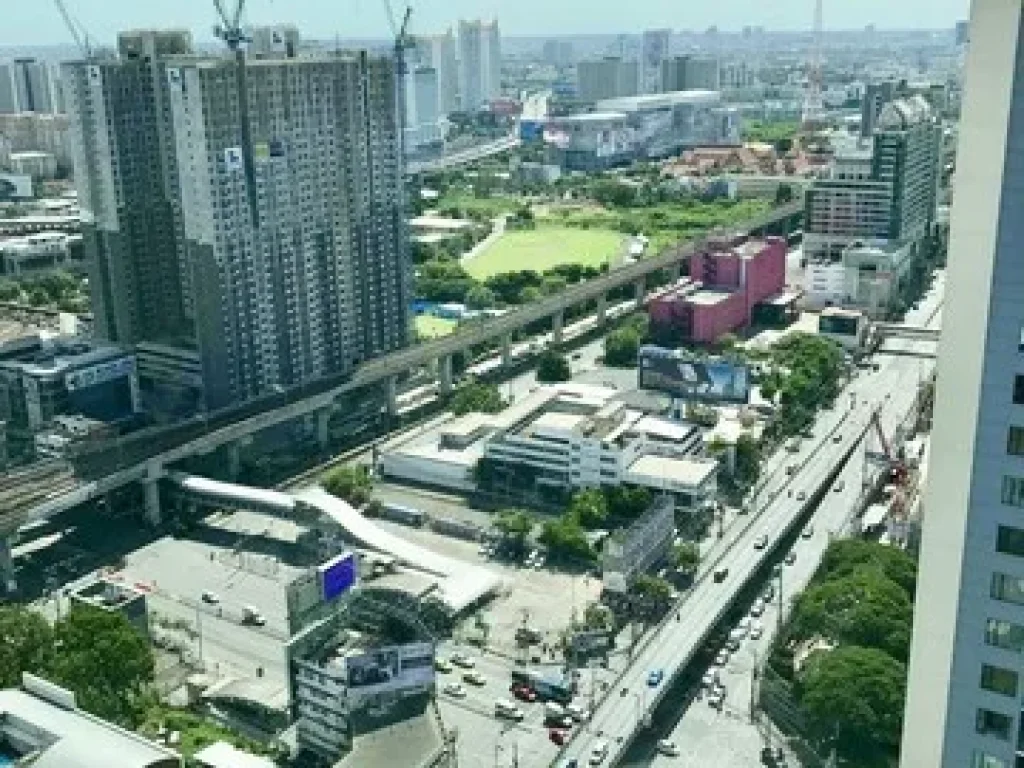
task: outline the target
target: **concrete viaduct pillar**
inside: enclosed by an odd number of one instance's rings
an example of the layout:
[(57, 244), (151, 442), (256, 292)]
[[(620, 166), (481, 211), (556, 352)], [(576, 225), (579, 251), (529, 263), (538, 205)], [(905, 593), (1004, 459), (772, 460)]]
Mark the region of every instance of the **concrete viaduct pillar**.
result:
[(439, 391), (441, 395), (447, 395), (451, 393), (453, 388), (453, 367), (451, 354), (438, 358)]
[(501, 358), (502, 366), (506, 368), (510, 367), (512, 364), (512, 339), (510, 334), (506, 334), (502, 337), (501, 348)]
[(233, 482), (237, 480), (241, 471), (241, 445), (239, 441), (235, 441), (225, 444), (226, 464), (226, 470), (228, 479)]
[(669, 271), (670, 281), (674, 284), (680, 280), (682, 276), (682, 263), (677, 262), (670, 267), (669, 266)]
[(333, 409), (329, 406), (320, 409), (316, 413), (316, 431), (317, 443), (321, 451), (325, 451), (328, 447), (330, 437), (329, 424)]
[(597, 298), (596, 321), (598, 325), (604, 325), (607, 320), (607, 294), (602, 292)]
[(645, 279), (641, 278), (634, 283), (634, 295), (637, 309), (642, 307), (644, 299), (646, 295), (646, 284)]
[(0, 581), (2, 581), (3, 588), (8, 592), (14, 592), (17, 588), (17, 584), (14, 563), (13, 548), (14, 538), (14, 534), (6, 534), (0, 537)]
[(387, 408), (387, 413), (392, 416), (396, 415), (398, 410), (397, 397), (397, 377), (393, 375), (385, 378), (385, 384)]
[(559, 311), (552, 317), (552, 341), (553, 345), (561, 345), (563, 342), (564, 309)]
[(144, 519), (151, 527), (158, 527), (162, 522), (162, 510), (161, 505), (159, 483), (163, 473), (162, 468), (155, 464), (148, 464), (146, 474), (142, 481), (144, 494)]

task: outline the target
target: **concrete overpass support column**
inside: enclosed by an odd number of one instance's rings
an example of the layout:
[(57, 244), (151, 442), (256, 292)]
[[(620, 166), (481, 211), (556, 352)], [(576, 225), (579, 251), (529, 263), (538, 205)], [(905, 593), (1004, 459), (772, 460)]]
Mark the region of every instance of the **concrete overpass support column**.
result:
[(385, 381), (387, 401), (387, 411), (389, 415), (396, 415), (398, 410), (397, 397), (397, 378), (394, 376), (390, 376)]
[(502, 366), (506, 368), (510, 367), (512, 364), (512, 339), (510, 334), (507, 334), (502, 337), (501, 350), (501, 358)]
[(668, 269), (669, 273), (670, 279), (673, 284), (678, 282), (682, 276), (682, 264), (677, 262)]
[(161, 525), (162, 521), (162, 513), (159, 486), (159, 478), (150, 476), (143, 479), (144, 503), (144, 516), (147, 523), (153, 527), (157, 527)]
[(607, 293), (600, 293), (597, 298), (596, 320), (598, 325), (603, 325), (607, 319)]
[(453, 378), (452, 359), (451, 355), (447, 355), (438, 359), (439, 391), (441, 395), (447, 395), (451, 393), (453, 386)]
[(317, 411), (316, 414), (316, 433), (318, 446), (322, 451), (327, 449), (330, 437), (329, 424), (332, 413), (332, 408), (328, 406)]
[(8, 592), (14, 592), (17, 588), (14, 563), (13, 550), (14, 537), (11, 535), (0, 536), (0, 576), (4, 589)]
[(561, 345), (563, 342), (564, 310), (560, 310), (552, 317), (552, 341), (554, 345)]
[(234, 481), (238, 479), (241, 469), (241, 446), (239, 442), (235, 441), (227, 444), (225, 447), (227, 467), (227, 473), (229, 480)]
[(646, 294), (646, 283), (644, 279), (639, 279), (634, 285), (634, 295), (637, 308), (640, 308), (643, 304)]

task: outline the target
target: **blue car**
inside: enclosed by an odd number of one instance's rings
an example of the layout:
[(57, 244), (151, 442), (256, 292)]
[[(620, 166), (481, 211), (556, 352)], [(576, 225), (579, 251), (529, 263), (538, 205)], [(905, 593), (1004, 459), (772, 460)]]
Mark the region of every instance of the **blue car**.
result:
[(650, 670), (647, 680), (648, 687), (657, 687), (664, 677), (664, 673), (662, 669)]

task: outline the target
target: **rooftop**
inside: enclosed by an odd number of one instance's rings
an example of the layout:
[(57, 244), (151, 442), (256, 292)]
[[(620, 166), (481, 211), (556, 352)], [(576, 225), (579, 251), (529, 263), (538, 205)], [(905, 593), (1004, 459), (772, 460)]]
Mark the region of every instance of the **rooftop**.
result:
[(616, 111), (602, 111), (598, 112), (581, 113), (554, 118), (553, 122), (561, 124), (570, 123), (609, 122), (619, 122), (627, 120), (627, 116), (624, 112)]
[(690, 90), (614, 98), (600, 101), (597, 106), (602, 110), (633, 112), (663, 108), (679, 105), (689, 104), (694, 105), (706, 105), (717, 104), (722, 100), (720, 91), (694, 89)]
[(685, 297), (688, 302), (692, 304), (704, 306), (712, 306), (724, 302), (733, 296), (733, 292), (702, 288)]
[(666, 486), (672, 485), (695, 489), (702, 487), (717, 471), (718, 465), (716, 461), (711, 459), (683, 458), (675, 458), (649, 454), (638, 458), (629, 466), (625, 479), (629, 481), (631, 476), (653, 479)]

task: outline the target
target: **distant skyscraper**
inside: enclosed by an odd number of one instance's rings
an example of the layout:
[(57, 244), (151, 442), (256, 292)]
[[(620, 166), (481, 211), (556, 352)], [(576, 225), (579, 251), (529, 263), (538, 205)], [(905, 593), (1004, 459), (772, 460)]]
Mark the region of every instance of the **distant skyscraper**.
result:
[(667, 29), (647, 30), (642, 33), (641, 50), (640, 93), (657, 93), (661, 86), (662, 62), (669, 57), (671, 38), (671, 30)]
[(187, 32), (137, 32), (119, 36), (120, 59), (64, 65), (96, 327), (100, 336), (140, 348), (140, 375), (152, 398), (170, 397), (185, 379), (200, 378), (203, 403), (212, 409), (352, 369), (359, 362), (405, 345), (408, 331), (409, 274), (393, 61), (360, 53), (286, 58), (273, 49), (247, 59), (248, 116), (241, 114), (236, 63), (229, 57), (195, 57)]
[(488, 102), (501, 96), (501, 53), (500, 34), (497, 21), (488, 22), (478, 21), (460, 21), (458, 38), (459, 74), (459, 91), (461, 110), (470, 111), (478, 109)]
[(442, 139), (440, 117), (438, 112), (439, 90), (437, 71), (430, 67), (419, 66), (414, 68), (406, 75), (405, 94), (406, 150), (412, 153), (425, 146), (435, 144)]
[(717, 59), (704, 57), (686, 56), (677, 56), (662, 61), (661, 84), (661, 91), (666, 92), (689, 90), (719, 90), (720, 86), (719, 64)]
[(1020, 140), (1024, 127), (1024, 18), (1021, 0), (974, 0), (972, 8), (951, 226), (948, 269), (927, 486), (924, 495), (922, 536), (901, 759), (902, 768), (1016, 768), (1024, 750), (1021, 709), (1024, 686), (1024, 384), (1024, 218), (1024, 152)]
[(572, 63), (574, 57), (573, 46), (571, 42), (561, 40), (554, 39), (545, 41), (542, 51), (543, 58), (546, 63), (558, 66)]
[(417, 57), (420, 64), (434, 69), (437, 75), (438, 89), (438, 98), (437, 111), (440, 116), (445, 116), (459, 109), (459, 70), (455, 38), (450, 29), (440, 34), (416, 37)]
[(625, 61), (617, 57), (606, 57), (596, 61), (582, 61), (577, 64), (578, 98), (583, 101), (592, 102), (604, 99), (637, 95), (638, 77), (638, 63), (634, 61)]
[(861, 136), (867, 138), (874, 134), (878, 118), (884, 106), (896, 98), (900, 93), (900, 82), (889, 80), (869, 83), (865, 87), (861, 109)]
[(53, 67), (45, 62), (29, 58), (20, 58), (6, 63), (0, 63), (0, 113), (7, 114), (22, 112), (49, 113), (59, 111), (59, 80)]
[(970, 35), (970, 25), (969, 21), (958, 21), (955, 26), (955, 40), (957, 45), (960, 46), (966, 45), (969, 41)]

